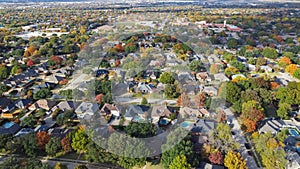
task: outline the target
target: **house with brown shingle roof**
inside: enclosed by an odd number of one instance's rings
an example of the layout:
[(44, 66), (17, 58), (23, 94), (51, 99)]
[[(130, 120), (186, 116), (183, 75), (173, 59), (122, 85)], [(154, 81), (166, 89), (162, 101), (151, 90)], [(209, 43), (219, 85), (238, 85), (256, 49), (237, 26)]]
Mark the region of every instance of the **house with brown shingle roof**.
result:
[(30, 109), (28, 110), (33, 110), (40, 109), (40, 108), (45, 110), (49, 110), (55, 106), (56, 104), (56, 102), (44, 99), (43, 99), (36, 101), (36, 102), (28, 108)]

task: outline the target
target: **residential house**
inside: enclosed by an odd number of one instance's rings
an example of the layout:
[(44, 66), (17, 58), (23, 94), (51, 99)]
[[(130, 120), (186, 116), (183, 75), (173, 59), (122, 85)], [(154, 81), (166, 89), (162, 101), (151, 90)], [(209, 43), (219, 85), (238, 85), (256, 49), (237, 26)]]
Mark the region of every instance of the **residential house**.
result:
[(28, 99), (18, 99), (20, 100), (16, 100), (14, 103), (17, 108), (22, 109), (27, 108), (32, 102), (32, 100)]
[(216, 165), (204, 162), (201, 162), (199, 167), (196, 167), (196, 169), (223, 169), (226, 167), (222, 166)]
[(155, 86), (151, 84), (139, 83), (136, 89), (136, 92), (141, 92), (143, 94), (152, 93), (154, 88), (155, 88)]
[(53, 108), (56, 104), (56, 102), (44, 99), (42, 99), (37, 101), (29, 107), (29, 110), (33, 110), (42, 109), (47, 110), (47, 111)]
[(217, 96), (218, 92), (218, 91), (215, 87), (211, 86), (204, 86), (203, 90), (201, 91), (205, 93), (206, 93), (211, 96)]
[(216, 128), (216, 122), (212, 120), (203, 119), (199, 119), (192, 128), (191, 131), (193, 135), (207, 135)]
[(75, 112), (79, 118), (85, 118), (83, 117), (87, 115), (91, 116), (98, 111), (99, 111), (99, 105), (95, 103), (87, 102), (82, 102), (77, 108), (75, 111)]
[(218, 74), (214, 74), (214, 80), (221, 82), (229, 81), (229, 78), (223, 73), (216, 73)]
[(175, 113), (174, 110), (170, 109), (172, 108), (165, 105), (161, 105), (159, 106), (153, 106), (151, 114), (151, 117), (153, 121), (153, 123), (157, 123), (161, 117), (169, 117), (170, 115)]
[(59, 103), (50, 110), (55, 111), (57, 109), (61, 109), (59, 110), (65, 111), (70, 110), (68, 111), (73, 110), (75, 110), (76, 106), (78, 105), (78, 103), (71, 101), (62, 101)]
[(130, 121), (139, 120), (137, 119), (143, 120), (147, 120), (147, 119), (149, 115), (150, 107), (142, 105), (130, 105), (126, 110), (126, 112), (124, 116), (125, 120)]
[(298, 153), (297, 152), (289, 151), (287, 153), (287, 157), (288, 163), (286, 169), (299, 169), (300, 167), (300, 157)]
[(178, 74), (178, 81), (182, 83), (187, 83), (193, 81), (195, 81), (195, 78), (188, 72), (181, 72), (179, 73)]
[(64, 79), (63, 77), (55, 75), (56, 74), (51, 74), (53, 75), (47, 76), (45, 77), (44, 81), (47, 82), (55, 84), (59, 84), (60, 81)]
[(211, 79), (208, 73), (206, 72), (200, 72), (196, 74), (197, 81), (198, 80), (202, 82), (211, 82)]
[(264, 72), (269, 72), (269, 73), (273, 71), (273, 70), (270, 66), (266, 65), (262, 65), (264, 66), (260, 66), (260, 69), (266, 71)]
[(8, 106), (11, 101), (12, 100), (10, 100), (5, 97), (0, 97), (0, 110), (2, 110), (6, 107)]
[(265, 133), (269, 132), (273, 134), (275, 134), (280, 131), (283, 126), (285, 125), (283, 121), (281, 120), (268, 119), (264, 121), (263, 124), (258, 130), (259, 133)]
[(198, 93), (199, 91), (199, 85), (195, 83), (191, 83), (187, 84), (184, 84), (182, 88), (182, 91), (190, 95), (194, 95)]
[(183, 119), (188, 119), (195, 120), (199, 118), (199, 117), (203, 117), (203, 116), (202, 112), (198, 109), (196, 109), (188, 107), (181, 107), (179, 111), (179, 117)]
[(242, 78), (246, 78), (245, 75), (241, 74), (234, 74), (236, 75), (232, 75), (231, 78), (234, 79), (239, 78), (237, 77)]
[(120, 111), (118, 107), (116, 105), (110, 104), (105, 103), (102, 108), (101, 108), (99, 113), (101, 114), (99, 115), (106, 116), (112, 116), (112, 115), (116, 117), (119, 117), (120, 115)]

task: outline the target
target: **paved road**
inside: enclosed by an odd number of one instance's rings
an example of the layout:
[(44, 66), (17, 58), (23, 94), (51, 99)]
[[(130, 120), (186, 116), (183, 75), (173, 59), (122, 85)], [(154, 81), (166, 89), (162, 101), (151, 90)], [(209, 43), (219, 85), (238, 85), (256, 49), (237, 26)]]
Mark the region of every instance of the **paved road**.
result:
[(259, 168), (256, 163), (253, 157), (248, 154), (247, 151), (248, 151), (245, 146), (245, 142), (246, 144), (247, 142), (242, 132), (240, 124), (239, 125), (238, 121), (232, 112), (232, 111), (228, 108), (224, 110), (227, 116), (228, 120), (231, 120), (233, 125), (232, 130), (235, 134), (236, 133), (233, 137), (236, 142), (240, 143), (241, 147), (239, 152), (247, 162), (247, 165), (249, 169), (259, 169)]

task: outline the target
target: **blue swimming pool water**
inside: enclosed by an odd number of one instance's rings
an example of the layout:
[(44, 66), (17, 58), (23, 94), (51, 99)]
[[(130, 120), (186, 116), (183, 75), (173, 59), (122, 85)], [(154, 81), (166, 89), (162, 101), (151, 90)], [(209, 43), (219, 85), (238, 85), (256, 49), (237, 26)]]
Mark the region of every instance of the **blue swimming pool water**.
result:
[(15, 124), (14, 122), (5, 122), (7, 123), (3, 124), (4, 129), (5, 128), (9, 128)]
[(295, 129), (289, 129), (289, 133), (293, 136), (299, 136), (300, 135), (298, 131)]
[(191, 124), (191, 122), (185, 121), (182, 123), (181, 122), (181, 126), (182, 128), (186, 128), (190, 126)]
[(133, 120), (133, 121), (138, 122), (144, 122), (145, 121), (142, 117), (138, 116), (135, 116)]
[(169, 122), (165, 119), (161, 119), (160, 122), (160, 124), (165, 125), (169, 124), (167, 123)]

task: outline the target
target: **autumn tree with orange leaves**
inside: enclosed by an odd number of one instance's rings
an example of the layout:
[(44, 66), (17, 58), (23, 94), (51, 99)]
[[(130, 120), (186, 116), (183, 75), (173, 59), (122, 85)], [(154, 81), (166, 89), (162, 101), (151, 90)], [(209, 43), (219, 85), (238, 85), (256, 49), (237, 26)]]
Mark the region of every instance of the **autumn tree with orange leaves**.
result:
[(186, 107), (190, 106), (191, 102), (190, 103), (190, 99), (186, 93), (182, 93), (178, 98), (177, 101), (177, 105), (181, 107)]
[(194, 107), (199, 109), (204, 107), (205, 105), (206, 97), (205, 93), (202, 93), (202, 92), (198, 94), (195, 98), (195, 103)]
[(45, 149), (45, 145), (50, 141), (51, 137), (48, 133), (44, 131), (41, 131), (36, 134), (37, 143), (40, 149)]
[(241, 118), (243, 124), (246, 128), (247, 133), (248, 132), (252, 132), (256, 130), (257, 126), (257, 122), (264, 119), (265, 115), (264, 117), (263, 108), (255, 101), (252, 100), (244, 103), (243, 103), (242, 107), (242, 111)]
[(66, 152), (70, 152), (72, 150), (71, 145), (71, 144), (70, 140), (66, 137), (64, 137), (61, 141), (61, 145), (64, 151)]
[(284, 68), (291, 64), (292, 63), (290, 59), (291, 58), (289, 58), (285, 56), (281, 58), (278, 63), (279, 66)]
[(295, 64), (291, 64), (287, 66), (285, 70), (287, 72), (291, 74), (292, 75), (293, 75), (297, 68), (297, 65)]

